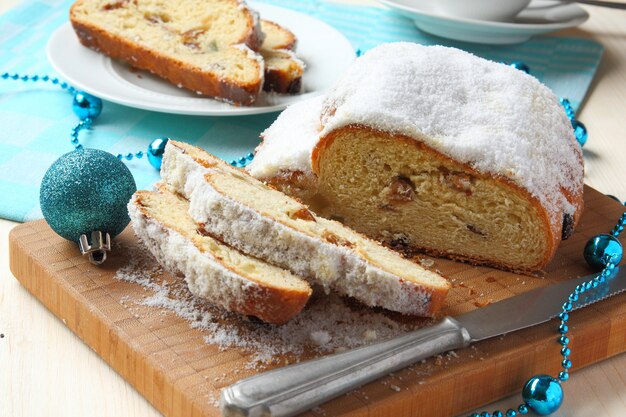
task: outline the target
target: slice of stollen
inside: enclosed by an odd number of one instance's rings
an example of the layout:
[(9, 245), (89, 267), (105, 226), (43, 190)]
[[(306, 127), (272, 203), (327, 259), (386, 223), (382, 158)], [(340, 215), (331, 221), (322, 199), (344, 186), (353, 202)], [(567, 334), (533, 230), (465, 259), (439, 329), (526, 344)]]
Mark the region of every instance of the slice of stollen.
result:
[(205, 95), (236, 104), (249, 105), (257, 99), (263, 85), (264, 63), (262, 57), (256, 53), (262, 42), (262, 34), (256, 13), (239, 0), (207, 0), (200, 2), (193, 0), (161, 1), (151, 0), (77, 0), (70, 9), (70, 21), (81, 43), (112, 58), (126, 61), (132, 67), (149, 71), (175, 85)]
[(254, 316), (268, 323), (280, 324), (286, 322), (301, 311), (311, 295), (311, 289), (307, 282), (287, 271), (246, 255), (212, 238), (199, 234), (195, 223), (188, 214), (189, 202), (161, 188), (159, 192), (141, 190), (136, 192), (128, 206), (129, 213), (134, 230), (139, 239), (144, 243), (162, 266), (172, 273), (183, 274), (191, 292), (213, 304), (234, 312)]
[(282, 93), (294, 94), (300, 92), (302, 85), (302, 77), (305, 66), (302, 60), (299, 59), (294, 52), (296, 46), (297, 40), (294, 34), (284, 27), (273, 22), (263, 19), (260, 23), (261, 29), (265, 36), (261, 47), (260, 52), (265, 62), (265, 69), (264, 90)]
[(163, 179), (171, 189), (190, 199), (190, 215), (205, 232), (246, 253), (287, 269), (323, 287), (352, 297), (370, 306), (380, 306), (390, 310), (412, 315), (433, 316), (442, 305), (450, 285), (443, 277), (409, 260), (337, 222), (318, 217), (303, 204), (268, 186), (201, 149), (171, 140), (166, 147), (161, 173)]

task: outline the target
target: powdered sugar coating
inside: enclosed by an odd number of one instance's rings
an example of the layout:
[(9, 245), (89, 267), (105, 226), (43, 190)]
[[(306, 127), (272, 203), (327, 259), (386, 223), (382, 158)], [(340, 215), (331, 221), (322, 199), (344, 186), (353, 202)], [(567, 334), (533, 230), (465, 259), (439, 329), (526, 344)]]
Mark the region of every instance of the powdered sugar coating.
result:
[(322, 95), (314, 98), (296, 103), (282, 112), (274, 123), (261, 134), (265, 141), (256, 149), (254, 159), (246, 168), (249, 173), (258, 178), (267, 178), (273, 176), (282, 171), (299, 171), (312, 175), (311, 166), (311, 154), (312, 150), (319, 140), (319, 133), (321, 129), (320, 116), (323, 100)]
[(168, 229), (154, 219), (144, 215), (139, 208), (137, 202), (134, 197), (128, 205), (128, 210), (134, 232), (140, 240), (159, 261), (163, 267), (173, 274), (182, 273), (190, 290), (193, 294), (209, 300), (213, 304), (231, 310), (239, 310), (245, 303), (247, 298), (260, 290), (259, 285), (229, 270), (222, 265), (208, 253), (200, 251), (191, 241), (172, 229)]
[[(390, 43), (374, 48), (355, 61), (324, 99), (321, 110), (317, 110), (318, 102), (314, 100), (291, 106), (263, 133), (264, 141), (248, 171), (257, 178), (267, 178), (288, 170), (299, 170), (312, 175), (310, 153), (320, 138), (341, 127), (356, 124), (411, 137), (458, 161), (468, 164), (478, 171), (506, 178), (529, 192), (547, 209), (554, 229), (560, 227), (562, 212), (573, 215), (576, 209), (568, 200), (562, 190), (573, 196), (582, 194), (583, 176), (582, 152), (574, 137), (570, 123), (555, 95), (535, 78), (509, 66), (485, 60), (458, 49), (436, 46), (423, 46), (411, 43)], [(312, 128), (320, 116), (323, 127), (320, 133)]]
[(563, 211), (572, 215), (575, 210), (562, 193), (562, 188), (574, 195), (581, 193), (583, 173), (581, 149), (574, 137), (571, 125), (556, 96), (535, 78), (509, 66), (482, 59), (461, 50), (439, 46), (423, 46), (411, 43), (391, 43), (375, 48), (356, 60), (325, 98), (322, 112), (323, 136), (340, 127), (356, 124), (413, 137), (460, 162), (467, 163), (478, 171), (504, 177), (521, 186), (540, 201), (551, 214)]

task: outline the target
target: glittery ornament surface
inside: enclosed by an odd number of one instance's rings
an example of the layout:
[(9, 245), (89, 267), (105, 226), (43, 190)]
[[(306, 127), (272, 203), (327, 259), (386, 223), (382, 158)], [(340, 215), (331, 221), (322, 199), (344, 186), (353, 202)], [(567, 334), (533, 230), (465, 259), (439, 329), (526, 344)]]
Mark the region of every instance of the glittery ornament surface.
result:
[(95, 149), (82, 149), (65, 154), (52, 164), (42, 180), (40, 191), (40, 202), (43, 215), (50, 226), (56, 233), (69, 240), (77, 242), (81, 234), (97, 230), (108, 233), (113, 237), (120, 233), (130, 221), (126, 206), (136, 188), (135, 182), (128, 168), (111, 153)]

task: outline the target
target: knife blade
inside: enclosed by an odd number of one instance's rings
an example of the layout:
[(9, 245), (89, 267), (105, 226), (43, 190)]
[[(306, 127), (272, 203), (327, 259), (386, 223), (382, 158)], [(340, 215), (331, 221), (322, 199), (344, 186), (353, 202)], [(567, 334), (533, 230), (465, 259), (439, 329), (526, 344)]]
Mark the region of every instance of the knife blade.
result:
[[(500, 301), (453, 318), (448, 316), (433, 325), (382, 342), (265, 372), (240, 381), (222, 390), (220, 408), (224, 417), (289, 417), (310, 409), (333, 398), (416, 362), (443, 352), (463, 348), (475, 342), (543, 323), (559, 315), (563, 304), (576, 287), (594, 278), (597, 273), (534, 290)], [(575, 310), (626, 290), (626, 269), (616, 267), (606, 282), (588, 291), (571, 306)]]

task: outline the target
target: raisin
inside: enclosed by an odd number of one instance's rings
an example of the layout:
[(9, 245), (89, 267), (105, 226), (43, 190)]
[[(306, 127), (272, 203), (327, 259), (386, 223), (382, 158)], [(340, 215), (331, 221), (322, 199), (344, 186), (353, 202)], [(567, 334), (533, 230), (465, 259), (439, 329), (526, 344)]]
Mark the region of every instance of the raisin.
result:
[(316, 222), (315, 218), (309, 210), (304, 207), (301, 208), (294, 212), (289, 214), (289, 217), (293, 219), (297, 219)]
[(561, 239), (564, 240), (568, 239), (573, 234), (574, 228), (574, 220), (572, 215), (565, 213), (563, 216), (562, 230), (562, 234)]

